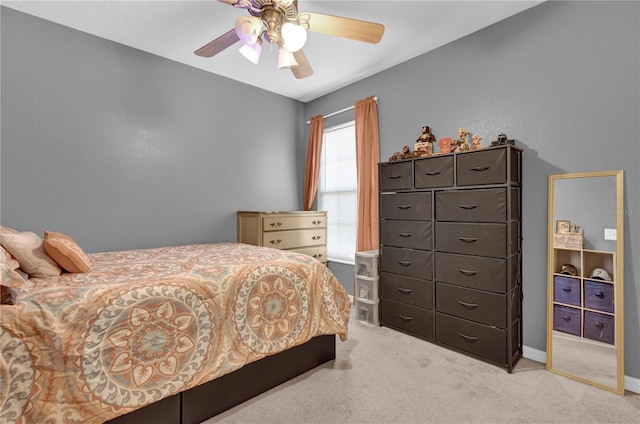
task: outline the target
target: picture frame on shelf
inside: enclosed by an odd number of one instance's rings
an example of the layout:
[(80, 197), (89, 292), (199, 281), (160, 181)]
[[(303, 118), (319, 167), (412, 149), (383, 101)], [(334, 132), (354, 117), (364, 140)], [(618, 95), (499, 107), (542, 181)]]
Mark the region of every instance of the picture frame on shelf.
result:
[(571, 233), (571, 225), (570, 221), (566, 220), (557, 220), (556, 223), (556, 233), (561, 234)]

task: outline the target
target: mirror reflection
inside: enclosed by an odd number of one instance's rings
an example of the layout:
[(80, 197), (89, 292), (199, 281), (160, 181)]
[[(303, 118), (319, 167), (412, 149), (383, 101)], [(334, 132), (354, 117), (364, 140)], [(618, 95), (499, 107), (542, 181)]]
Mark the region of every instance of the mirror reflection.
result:
[(623, 374), (622, 306), (623, 302), (622, 248), (623, 220), (618, 211), (622, 211), (622, 170), (596, 173), (550, 175), (549, 180), (549, 220), (547, 369), (619, 393), (624, 393)]

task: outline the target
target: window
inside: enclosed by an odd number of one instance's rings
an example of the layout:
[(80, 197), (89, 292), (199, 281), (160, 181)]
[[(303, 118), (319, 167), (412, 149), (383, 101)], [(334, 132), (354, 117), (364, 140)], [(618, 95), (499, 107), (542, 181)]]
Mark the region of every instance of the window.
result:
[(356, 150), (355, 145), (355, 120), (341, 125), (325, 129), (323, 139), (318, 188), (318, 210), (328, 211), (327, 246), (327, 254), (330, 261), (350, 264), (354, 263), (356, 240), (357, 198)]

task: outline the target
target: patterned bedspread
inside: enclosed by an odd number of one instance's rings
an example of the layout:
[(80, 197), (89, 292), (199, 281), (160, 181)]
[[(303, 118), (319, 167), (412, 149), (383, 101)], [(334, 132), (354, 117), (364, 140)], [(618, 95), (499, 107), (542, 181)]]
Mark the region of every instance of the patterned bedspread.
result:
[(346, 339), (350, 305), (346, 292), (325, 266), (310, 257), (295, 253), (235, 243), (222, 243), (90, 254), (92, 272), (84, 274), (64, 274), (59, 278), (33, 279), (35, 288), (19, 297), (15, 305), (2, 305), (0, 323), (0, 408), (0, 423), (100, 423), (229, 373), (253, 361), (303, 343), (317, 335), (338, 334), (342, 340)]

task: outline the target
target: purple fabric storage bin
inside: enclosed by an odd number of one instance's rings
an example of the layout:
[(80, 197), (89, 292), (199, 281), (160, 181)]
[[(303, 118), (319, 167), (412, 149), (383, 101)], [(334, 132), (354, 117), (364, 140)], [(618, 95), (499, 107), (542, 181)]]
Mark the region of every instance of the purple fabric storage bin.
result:
[(581, 304), (581, 288), (580, 279), (566, 276), (556, 276), (554, 278), (554, 302), (563, 303), (578, 306)]
[(558, 305), (554, 305), (554, 330), (555, 330), (578, 336), (581, 336), (581, 310), (569, 307)]
[(614, 344), (615, 339), (614, 328), (614, 317), (612, 316), (589, 311), (585, 311), (584, 326), (584, 337), (590, 339), (610, 344)]
[(601, 311), (613, 313), (614, 311), (614, 289), (612, 284), (589, 280), (585, 280), (584, 284), (585, 296), (585, 308), (594, 309)]

